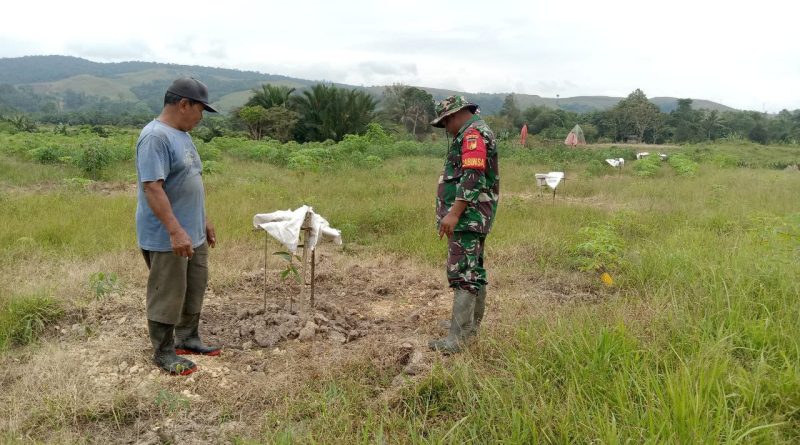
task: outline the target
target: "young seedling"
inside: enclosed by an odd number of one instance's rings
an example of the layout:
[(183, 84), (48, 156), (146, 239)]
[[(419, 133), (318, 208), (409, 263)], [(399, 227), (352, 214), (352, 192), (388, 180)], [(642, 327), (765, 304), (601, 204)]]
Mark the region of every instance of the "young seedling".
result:
[(94, 291), (95, 297), (98, 300), (110, 295), (120, 290), (120, 286), (117, 274), (115, 273), (98, 272), (90, 275), (89, 284), (90, 288)]
[[(279, 257), (286, 261), (286, 267), (279, 272), (281, 280), (285, 280), (284, 281), (290, 277), (294, 279), (298, 284), (302, 284), (299, 271), (298, 270), (294, 263), (294, 258), (301, 262), (302, 260), (298, 255), (294, 255), (287, 251), (279, 251), (272, 254)], [(289, 300), (289, 310), (293, 310), (293, 298), (290, 293)], [(265, 309), (266, 307), (266, 298), (265, 300)]]

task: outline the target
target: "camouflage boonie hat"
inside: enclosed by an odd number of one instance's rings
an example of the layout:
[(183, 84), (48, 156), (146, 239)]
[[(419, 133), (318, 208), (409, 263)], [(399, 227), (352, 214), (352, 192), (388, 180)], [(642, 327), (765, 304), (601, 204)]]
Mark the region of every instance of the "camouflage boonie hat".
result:
[(477, 105), (466, 100), (465, 96), (453, 95), (444, 99), (435, 105), (435, 111), (437, 116), (431, 123), (432, 126), (439, 128), (443, 128), (444, 126), (442, 119), (464, 108), (471, 108), (472, 113), (476, 113), (478, 109)]

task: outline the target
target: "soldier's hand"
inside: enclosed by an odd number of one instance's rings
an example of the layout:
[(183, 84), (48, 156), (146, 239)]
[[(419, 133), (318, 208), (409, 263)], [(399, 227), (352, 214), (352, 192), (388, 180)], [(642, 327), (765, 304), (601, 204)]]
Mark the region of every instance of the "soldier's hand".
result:
[(441, 220), (439, 230), (439, 237), (441, 240), (444, 235), (446, 235), (449, 237), (453, 235), (454, 228), (458, 222), (458, 217), (450, 213), (449, 213)]
[(170, 233), (170, 240), (172, 249), (175, 254), (190, 259), (193, 255), (192, 240), (183, 228), (179, 228), (175, 233)]

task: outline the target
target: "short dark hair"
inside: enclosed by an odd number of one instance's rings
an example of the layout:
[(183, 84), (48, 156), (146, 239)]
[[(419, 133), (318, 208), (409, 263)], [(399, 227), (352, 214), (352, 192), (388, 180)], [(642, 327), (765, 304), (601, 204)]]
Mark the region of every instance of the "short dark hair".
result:
[(175, 104), (179, 103), (181, 99), (185, 99), (189, 101), (190, 105), (193, 105), (200, 102), (198, 102), (192, 99), (186, 98), (167, 91), (164, 97), (164, 106)]

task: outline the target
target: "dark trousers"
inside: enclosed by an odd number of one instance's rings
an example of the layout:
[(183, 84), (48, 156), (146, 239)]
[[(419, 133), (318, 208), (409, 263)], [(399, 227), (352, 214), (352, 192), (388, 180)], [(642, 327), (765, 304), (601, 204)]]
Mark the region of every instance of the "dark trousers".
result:
[(192, 315), (200, 313), (208, 280), (208, 245), (204, 244), (194, 250), (194, 254), (191, 259), (176, 255), (172, 252), (161, 252), (142, 250), (145, 261), (150, 271), (148, 279), (146, 305), (148, 319), (162, 323), (174, 325), (179, 324), (182, 314)]

